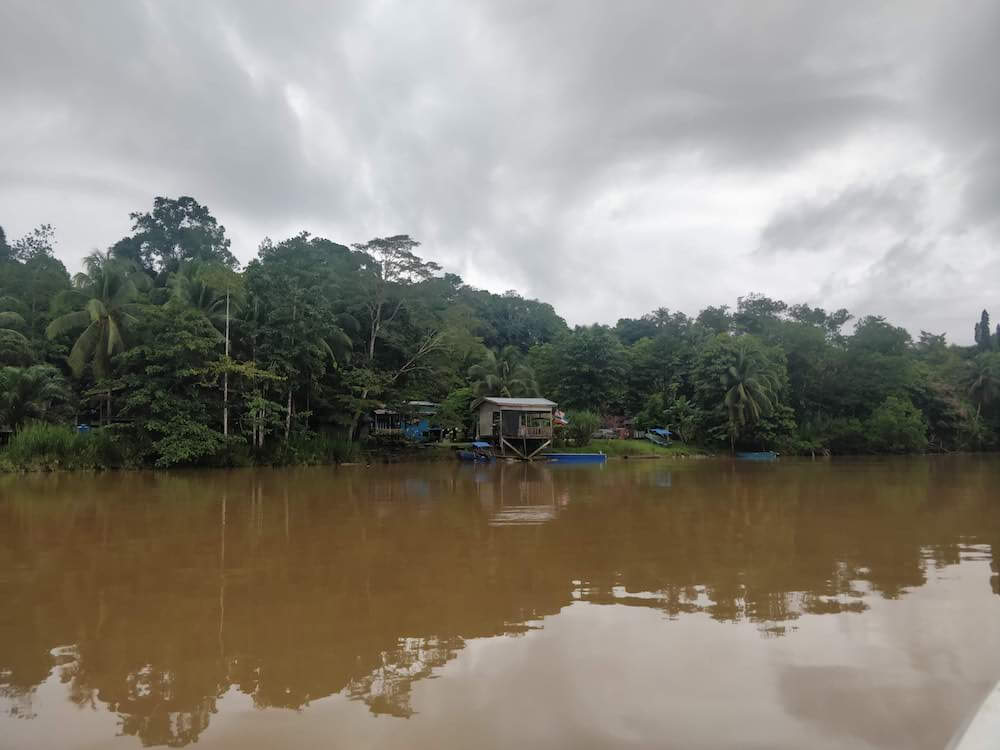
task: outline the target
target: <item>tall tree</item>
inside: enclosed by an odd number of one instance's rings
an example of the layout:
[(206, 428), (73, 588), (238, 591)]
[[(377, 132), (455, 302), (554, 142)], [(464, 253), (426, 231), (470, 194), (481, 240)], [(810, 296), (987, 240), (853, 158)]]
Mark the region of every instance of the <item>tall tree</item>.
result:
[(990, 408), (1000, 401), (1000, 353), (990, 352), (984, 352), (975, 357), (972, 361), (968, 381), (968, 390), (973, 403), (977, 409), (977, 414), (981, 414), (984, 408)]
[(537, 395), (538, 389), (534, 374), (528, 366), (523, 363), (520, 353), (514, 346), (509, 345), (498, 353), (491, 350), (487, 351), (481, 362), (472, 366), (469, 371), (469, 377), (472, 382), (473, 391), (479, 396), (496, 395), (507, 397), (526, 396), (532, 397)]
[(751, 347), (745, 342), (739, 342), (735, 350), (735, 359), (724, 370), (722, 376), (722, 384), (725, 391), (724, 402), (728, 416), (731, 451), (735, 449), (735, 441), (743, 428), (757, 423), (774, 409), (778, 382), (759, 349)]
[(27, 368), (7, 367), (0, 368), (0, 424), (16, 429), (22, 426), (27, 419), (44, 419), (53, 406), (70, 399), (70, 393), (62, 377), (56, 368), (49, 365), (35, 365)]
[(543, 396), (551, 398), (566, 408), (594, 411), (605, 414), (620, 414), (625, 396), (626, 351), (611, 328), (596, 325), (587, 327), (582, 326), (552, 342), (533, 349), (529, 362), (538, 376)]
[(362, 289), (364, 306), (367, 314), (367, 331), (366, 356), (369, 363), (374, 362), (377, 344), (385, 329), (397, 316), (403, 308), (409, 296), (407, 292), (415, 283), (429, 279), (442, 268), (437, 263), (425, 261), (413, 252), (421, 244), (407, 235), (398, 235), (385, 238), (375, 238), (364, 244), (352, 245), (363, 257)]
[[(67, 361), (75, 377), (81, 377), (88, 362), (97, 381), (106, 381), (111, 375), (111, 358), (127, 348), (129, 328), (137, 322), (136, 314), (141, 307), (136, 303), (139, 292), (137, 282), (144, 277), (129, 265), (112, 258), (110, 254), (96, 251), (84, 259), (85, 272), (77, 275), (74, 281), (76, 288), (73, 293), (81, 309), (57, 317), (47, 326), (46, 334), (50, 339), (82, 329), (71, 350)], [(111, 387), (107, 384), (107, 419), (111, 419)]]
[[(365, 316), (366, 332), (365, 366), (374, 373), (376, 368), (377, 343), (383, 338), (387, 327), (393, 323), (411, 297), (418, 282), (430, 280), (441, 267), (436, 263), (424, 260), (413, 252), (421, 244), (407, 235), (396, 235), (390, 237), (373, 239), (366, 243), (352, 245), (362, 260), (360, 283), (358, 287)], [(420, 359), (437, 350), (441, 342), (441, 331), (429, 331), (411, 355), (395, 372), (382, 379), (383, 383), (397, 379), (404, 370), (411, 369)], [(349, 428), (351, 436), (356, 431), (361, 414), (360, 409), (356, 409)], [(366, 401), (371, 391), (370, 386), (361, 389), (360, 402)]]
[(8, 295), (0, 298), (0, 365), (29, 365), (33, 359), (31, 344), (26, 335), (28, 326), (24, 317), (25, 307), (17, 298)]
[(133, 235), (117, 243), (112, 250), (115, 258), (132, 261), (149, 273), (158, 273), (162, 283), (186, 261), (199, 261), (217, 263), (233, 269), (239, 264), (230, 250), (230, 240), (226, 237), (225, 229), (211, 214), (208, 208), (189, 196), (182, 196), (176, 199), (156, 197), (151, 212), (135, 212), (129, 215), (133, 222)]
[(352, 326), (352, 320), (338, 308), (340, 298), (349, 291), (348, 274), (358, 266), (347, 247), (303, 233), (278, 243), (267, 240), (260, 247), (257, 259), (249, 264), (246, 273), (250, 320), (248, 330), (253, 348), (252, 361), (283, 377), (284, 387), (286, 443), (291, 433), (296, 391), (303, 392), (308, 400), (313, 384), (348, 361), (354, 343), (344, 328)]
[(981, 314), (980, 322), (975, 325), (975, 341), (980, 351), (989, 351), (992, 347), (990, 319), (988, 311), (984, 309)]
[(229, 437), (229, 374), (233, 364), (230, 357), (231, 343), (231, 325), (234, 309), (241, 308), (245, 301), (245, 291), (242, 277), (230, 268), (216, 263), (193, 261), (183, 264), (170, 278), (171, 299), (176, 303), (189, 307), (199, 312), (222, 332), (224, 344), (223, 381), (223, 436)]

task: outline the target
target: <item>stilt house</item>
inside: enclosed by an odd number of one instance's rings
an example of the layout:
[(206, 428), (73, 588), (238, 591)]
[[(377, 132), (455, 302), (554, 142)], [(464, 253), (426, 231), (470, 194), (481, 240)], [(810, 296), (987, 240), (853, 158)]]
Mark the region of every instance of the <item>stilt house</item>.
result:
[(491, 442), (497, 455), (528, 459), (533, 457), (551, 444), (553, 435), (553, 416), (557, 403), (543, 398), (514, 398), (489, 396), (477, 400), (472, 407), (476, 415), (476, 439)]

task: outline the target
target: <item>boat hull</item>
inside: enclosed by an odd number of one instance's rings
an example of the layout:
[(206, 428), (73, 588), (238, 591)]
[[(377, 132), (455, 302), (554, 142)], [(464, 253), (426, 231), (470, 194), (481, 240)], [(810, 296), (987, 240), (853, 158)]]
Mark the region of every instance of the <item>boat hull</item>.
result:
[(542, 455), (543, 459), (551, 462), (566, 463), (602, 463), (607, 460), (607, 456), (602, 453), (560, 453), (558, 454), (552, 453)]
[(772, 451), (765, 451), (761, 452), (744, 452), (736, 453), (735, 458), (743, 460), (766, 461), (773, 461), (778, 458), (778, 454)]
[(458, 450), (456, 453), (457, 458), (461, 461), (481, 463), (488, 463), (495, 460), (493, 456), (465, 450)]

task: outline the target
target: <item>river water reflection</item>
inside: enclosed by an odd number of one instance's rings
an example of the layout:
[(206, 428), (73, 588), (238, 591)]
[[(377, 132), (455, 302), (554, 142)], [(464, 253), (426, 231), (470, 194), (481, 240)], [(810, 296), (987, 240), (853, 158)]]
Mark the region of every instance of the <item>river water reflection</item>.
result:
[(1000, 675), (1000, 458), (943, 457), (924, 459), (816, 462), (624, 461), (603, 466), (473, 465), (447, 464), (183, 473), (22, 476), (0, 479), (0, 747), (21, 749), (161, 746), (225, 748), (710, 747), (941, 748)]

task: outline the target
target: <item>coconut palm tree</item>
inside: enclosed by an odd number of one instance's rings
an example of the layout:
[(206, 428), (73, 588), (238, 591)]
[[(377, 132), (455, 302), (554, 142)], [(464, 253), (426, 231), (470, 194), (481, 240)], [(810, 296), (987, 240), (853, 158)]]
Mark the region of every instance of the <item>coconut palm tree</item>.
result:
[[(96, 380), (104, 382), (111, 374), (111, 358), (126, 349), (129, 330), (137, 321), (139, 285), (148, 282), (148, 278), (125, 262), (114, 259), (109, 252), (94, 251), (84, 259), (85, 272), (74, 276), (74, 289), (68, 295), (76, 299), (81, 309), (57, 317), (47, 327), (46, 334), (49, 339), (83, 329), (74, 344), (67, 360), (75, 377), (81, 376), (89, 362)], [(110, 388), (107, 388), (108, 416), (110, 420)]]
[(727, 412), (731, 451), (735, 452), (735, 440), (742, 427), (753, 425), (773, 409), (778, 384), (774, 375), (767, 366), (760, 352), (741, 342), (737, 345), (735, 358), (722, 373), (721, 381), (725, 391), (724, 402)]
[(474, 392), (480, 396), (492, 395), (510, 397), (514, 395), (523, 396), (533, 396), (537, 394), (538, 388), (534, 374), (530, 368), (521, 361), (521, 353), (513, 346), (507, 345), (498, 353), (488, 350), (482, 360), (468, 369)]
[(977, 416), (980, 415), (984, 406), (988, 407), (1000, 400), (1000, 353), (992, 353), (988, 352), (978, 355), (972, 362), (968, 380), (969, 384), (968, 388), (970, 397), (977, 406)]
[(0, 424), (15, 429), (19, 428), (28, 419), (35, 418), (42, 419), (53, 404), (70, 400), (70, 394), (63, 379), (58, 370), (48, 365), (35, 365), (27, 368), (7, 367), (0, 368)]
[(30, 343), (25, 334), (28, 328), (26, 320), (24, 306), (15, 298), (8, 296), (0, 297), (0, 365), (14, 365), (21, 366), (30, 364), (33, 359), (33, 355)]

